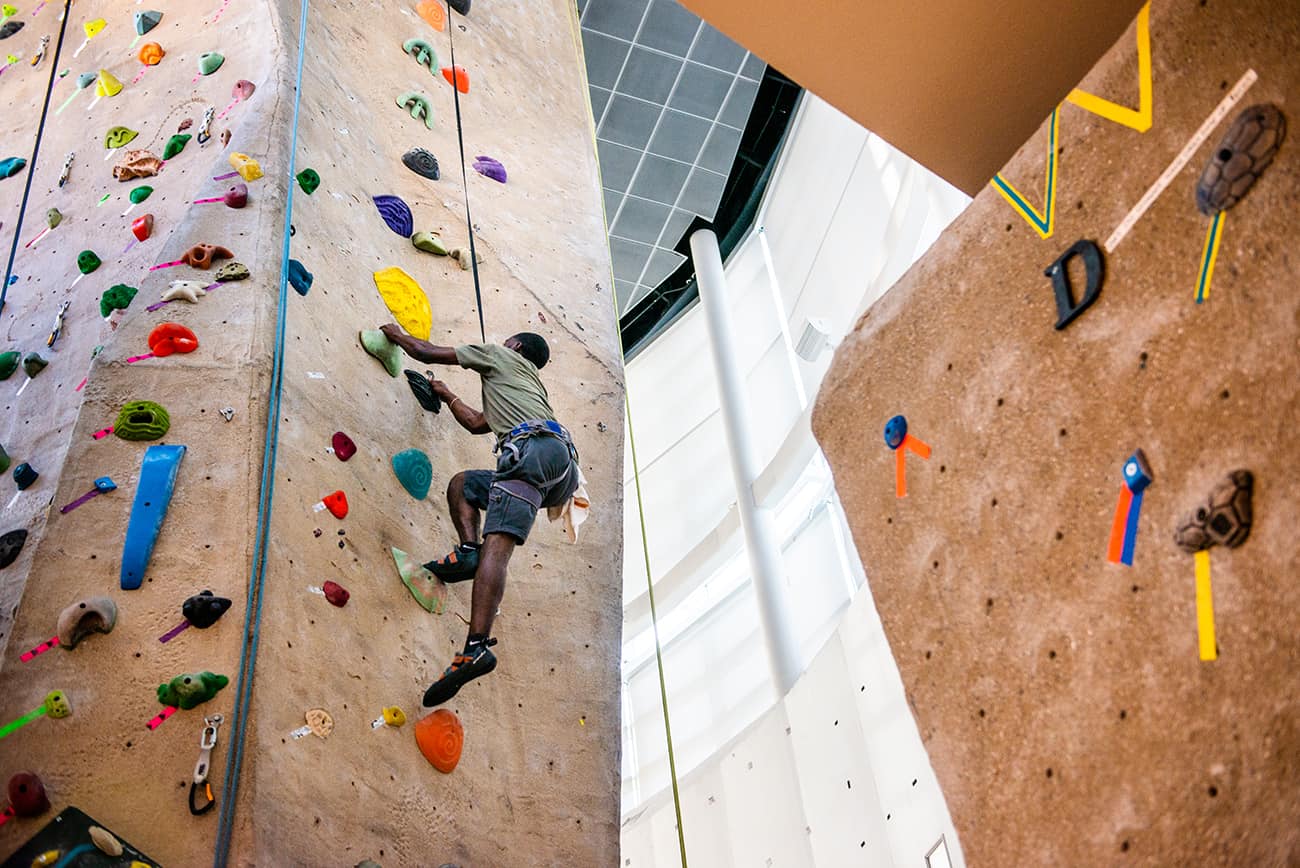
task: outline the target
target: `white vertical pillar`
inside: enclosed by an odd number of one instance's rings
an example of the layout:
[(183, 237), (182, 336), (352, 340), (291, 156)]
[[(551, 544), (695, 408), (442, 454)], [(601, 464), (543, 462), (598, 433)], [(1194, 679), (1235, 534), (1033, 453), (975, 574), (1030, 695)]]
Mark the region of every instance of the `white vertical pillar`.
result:
[(727, 300), (727, 287), (716, 236), (712, 231), (701, 229), (692, 234), (690, 244), (701, 299), (709, 329), (711, 351), (718, 382), (722, 414), (750, 568), (755, 588), (772, 675), (779, 695), (783, 697), (793, 685), (800, 671), (800, 658), (787, 615), (787, 583), (775, 524), (769, 511), (755, 501), (753, 486), (760, 470), (749, 431), (758, 421), (751, 416), (744, 377), (738, 365)]

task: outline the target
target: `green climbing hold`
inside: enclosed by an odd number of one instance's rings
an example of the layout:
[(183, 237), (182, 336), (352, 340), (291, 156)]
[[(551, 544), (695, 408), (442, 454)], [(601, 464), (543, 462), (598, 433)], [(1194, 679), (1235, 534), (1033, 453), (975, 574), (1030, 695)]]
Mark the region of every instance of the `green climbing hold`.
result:
[(6, 380), (15, 372), (19, 364), (21, 354), (16, 351), (8, 351), (0, 354), (0, 380)]
[(200, 74), (205, 75), (210, 75), (219, 69), (223, 64), (225, 59), (222, 54), (215, 52), (207, 52), (200, 55), (198, 66)]
[(422, 251), (431, 253), (436, 255), (445, 256), (449, 255), (449, 250), (446, 248), (441, 239), (436, 233), (424, 232), (416, 232), (411, 238), (414, 247)]
[(93, 251), (85, 250), (78, 254), (77, 261), (78, 268), (83, 275), (89, 274), (95, 271), (102, 263), (100, 259)]
[(146, 185), (142, 185), (132, 189), (129, 194), (130, 201), (134, 204), (139, 204), (147, 200), (154, 190), (151, 186)]
[(163, 156), (164, 160), (169, 160), (181, 153), (192, 136), (188, 134), (177, 134), (170, 137), (164, 149)]
[(393, 470), (404, 489), (417, 500), (422, 500), (428, 495), (432, 480), (432, 468), (430, 460), (425, 453), (417, 449), (408, 449), (394, 455), (392, 459)]
[(437, 75), (440, 66), (435, 49), (426, 40), (414, 38), (406, 41), (403, 45), (403, 50), (423, 66), (429, 68), (432, 74)]
[(397, 106), (408, 111), (411, 117), (423, 121), (427, 129), (433, 130), (434, 126), (433, 110), (429, 99), (421, 93), (415, 92), (407, 92), (398, 96), (396, 100)]
[(164, 436), (170, 428), (170, 421), (167, 411), (156, 403), (148, 401), (133, 401), (124, 405), (114, 424), (114, 432), (119, 438), (134, 441), (157, 440)]
[(29, 378), (34, 378), (48, 365), (48, 361), (46, 360), (37, 353), (30, 353), (22, 360), (22, 367)]
[(402, 350), (386, 337), (382, 331), (377, 330), (363, 330), (359, 332), (359, 338), (364, 350), (382, 363), (391, 377), (397, 377), (401, 369)]
[(163, 16), (162, 12), (150, 10), (143, 10), (135, 12), (134, 19), (135, 28), (138, 35), (144, 35), (159, 24)]
[(0, 447), (0, 474), (8, 471), (11, 463), (11, 459), (7, 452), (1, 444)]
[(219, 691), (229, 684), (229, 679), (225, 676), (206, 671), (177, 675), (170, 682), (158, 685), (157, 694), (159, 702), (165, 705), (178, 707), (184, 710), (189, 710), (214, 698)]
[(57, 227), (61, 223), (63, 216), (61, 212), (56, 208), (51, 208), (47, 210), (46, 220), (48, 228), (52, 229)]
[(99, 307), (102, 317), (107, 318), (116, 310), (126, 310), (138, 291), (136, 288), (121, 284), (113, 286), (102, 295), (99, 303)]
[(308, 168), (300, 172), (296, 177), (301, 188), (307, 195), (311, 195), (320, 185), (321, 179), (318, 173), (314, 169)]
[(104, 145), (106, 149), (115, 149), (123, 147), (137, 137), (138, 132), (130, 129), (124, 126), (114, 126), (105, 133)]

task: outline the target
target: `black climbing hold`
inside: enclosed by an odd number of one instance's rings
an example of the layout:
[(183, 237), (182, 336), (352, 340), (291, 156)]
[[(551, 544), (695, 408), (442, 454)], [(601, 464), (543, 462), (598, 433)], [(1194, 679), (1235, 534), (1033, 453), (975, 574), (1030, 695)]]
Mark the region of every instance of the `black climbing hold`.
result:
[(415, 148), (405, 153), (402, 158), (403, 164), (412, 171), (431, 180), (440, 180), (440, 168), (435, 156), (423, 148)]
[(288, 270), (288, 280), (298, 294), (305, 297), (310, 289), (314, 281), (314, 276), (307, 270), (303, 264), (295, 259), (290, 259)]
[[(1045, 270), (1044, 274), (1052, 279), (1058, 313), (1057, 330), (1063, 329), (1096, 300), (1099, 295), (1104, 275), (1104, 261), (1100, 250), (1095, 242), (1086, 239), (1078, 241)], [(1072, 294), (1068, 271), (1068, 263), (1075, 255), (1082, 256), (1086, 271), (1086, 287), (1084, 295), (1076, 304)]]
[(187, 598), (182, 605), (182, 614), (191, 625), (203, 629), (210, 627), (231, 607), (232, 603), (230, 599), (216, 596), (209, 590), (205, 590), (198, 594)]
[(18, 557), (25, 543), (28, 533), (26, 529), (18, 529), (6, 533), (0, 537), (0, 570), (12, 564)]
[(40, 474), (28, 463), (24, 462), (16, 467), (13, 472), (13, 477), (19, 490), (24, 490), (34, 484)]
[(0, 28), (0, 39), (6, 39), (14, 35), (24, 27), (24, 22), (11, 20), (4, 23)]
[(405, 369), (404, 374), (417, 401), (424, 410), (439, 414), (441, 406), (441, 398), (434, 392), (430, 383), (426, 377), (411, 369)]
[(471, 0), (448, 0), (448, 6), (463, 16), (467, 16), (471, 7)]
[(1261, 174), (1271, 163), (1285, 135), (1286, 128), (1285, 117), (1274, 104), (1257, 104), (1244, 109), (1234, 121), (1215, 150), (1201, 175), (1196, 188), (1197, 207), (1205, 215), (1212, 216), (1231, 207), (1243, 198)]

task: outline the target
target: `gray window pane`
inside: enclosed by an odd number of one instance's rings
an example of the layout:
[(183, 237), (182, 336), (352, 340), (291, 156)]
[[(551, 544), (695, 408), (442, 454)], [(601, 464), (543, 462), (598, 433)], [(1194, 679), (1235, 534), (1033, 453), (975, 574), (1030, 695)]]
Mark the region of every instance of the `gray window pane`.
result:
[(590, 87), (590, 94), (593, 116), (595, 123), (599, 123), (603, 112), (610, 97), (610, 91), (597, 87)]
[(726, 180), (724, 176), (711, 173), (697, 168), (693, 172), (685, 187), (681, 201), (681, 207), (711, 220), (715, 214)]
[(619, 217), (611, 230), (613, 234), (626, 238), (643, 241), (653, 244), (658, 238), (663, 225), (672, 210), (667, 206), (629, 196), (623, 204)]
[(693, 163), (702, 147), (710, 127), (709, 122), (670, 110), (666, 112), (650, 146), (652, 152), (660, 155)]
[(695, 218), (695, 215), (689, 212), (675, 209), (667, 221), (659, 243), (662, 248), (676, 248), (686, 231)]
[(601, 172), (602, 185), (607, 188), (621, 192), (626, 191), (635, 171), (641, 152), (599, 139), (598, 144), (598, 153)]
[(733, 77), (693, 63), (687, 63), (670, 104), (673, 108), (710, 118), (716, 117), (726, 97)]
[(638, 288), (634, 282), (626, 281), (615, 281), (615, 296), (617, 300), (620, 314), (628, 308), (632, 302), (636, 294)]
[(741, 133), (737, 130), (721, 126), (715, 126), (703, 150), (700, 161), (700, 165), (707, 169), (724, 174), (729, 174), (741, 139)]
[(658, 106), (643, 103), (615, 93), (606, 112), (599, 131), (601, 137), (638, 150), (644, 148), (653, 130), (660, 111)]
[(624, 0), (589, 0), (588, 7), (582, 21), (583, 28), (597, 31), (628, 40), (632, 40), (639, 26), (644, 7), (636, 3), (629, 3)]
[(739, 69), (746, 56), (746, 50), (720, 32), (706, 24), (696, 41), (690, 55), (691, 59), (703, 64), (734, 72)]
[(629, 50), (629, 45), (596, 33), (584, 31), (583, 46), (589, 83), (596, 86), (612, 89)]
[(700, 23), (697, 17), (673, 0), (654, 0), (649, 10), (638, 41), (642, 44), (683, 57), (687, 54)]
[(674, 252), (661, 249), (656, 249), (650, 256), (649, 263), (641, 281), (648, 286), (657, 286), (661, 283), (678, 268), (681, 263), (685, 261), (685, 257)]
[(616, 279), (635, 282), (639, 276), (651, 251), (650, 246), (633, 242), (621, 238), (610, 236), (610, 243), (611, 252), (613, 257), (614, 275)]
[(647, 154), (635, 179), (631, 193), (670, 205), (674, 203), (690, 171), (690, 166), (650, 154)]
[(746, 126), (758, 89), (758, 84), (740, 78), (735, 84), (719, 118), (720, 122), (742, 129)]
[(764, 74), (766, 67), (766, 63), (761, 59), (755, 55), (751, 54), (745, 62), (742, 68), (742, 75), (752, 79), (761, 80)]
[(611, 220), (617, 212), (623, 197), (622, 193), (603, 187), (602, 192), (604, 200), (605, 220)]
[(668, 98), (681, 66), (681, 62), (657, 53), (636, 46), (632, 51), (618, 85), (618, 91), (661, 104)]

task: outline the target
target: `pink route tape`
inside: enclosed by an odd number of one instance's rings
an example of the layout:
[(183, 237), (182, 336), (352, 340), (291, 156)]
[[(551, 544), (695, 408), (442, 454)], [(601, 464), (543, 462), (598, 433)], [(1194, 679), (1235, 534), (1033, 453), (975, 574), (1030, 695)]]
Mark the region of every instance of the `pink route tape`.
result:
[(96, 440), (101, 440), (106, 437), (114, 431), (114, 426), (109, 426), (109, 427), (93, 433), (92, 438)]
[(46, 652), (59, 645), (59, 638), (55, 636), (50, 639), (42, 643), (31, 650), (20, 655), (20, 661), (25, 663)]
[(150, 731), (154, 731), (173, 715), (177, 712), (177, 708), (173, 706), (166, 706), (163, 711), (147, 722), (146, 725)]

